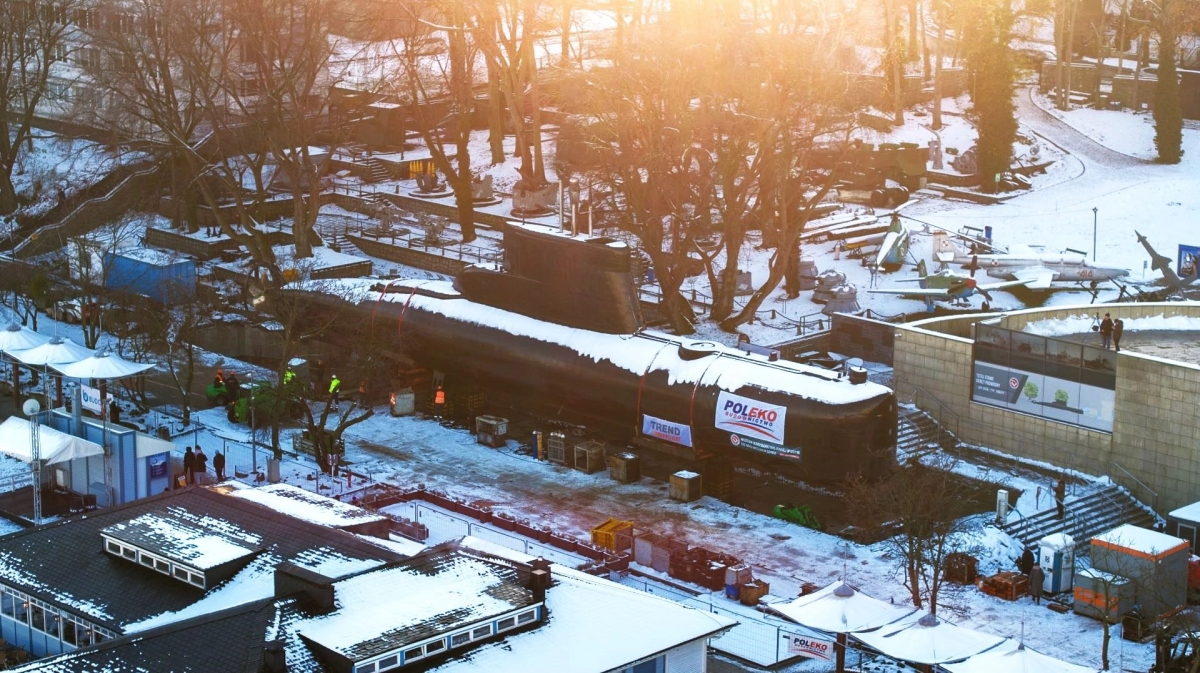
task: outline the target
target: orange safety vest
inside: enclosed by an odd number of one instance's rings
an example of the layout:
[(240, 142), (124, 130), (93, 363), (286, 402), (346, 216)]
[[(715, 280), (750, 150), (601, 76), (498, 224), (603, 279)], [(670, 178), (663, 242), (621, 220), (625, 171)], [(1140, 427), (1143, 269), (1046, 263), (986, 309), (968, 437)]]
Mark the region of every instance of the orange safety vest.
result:
[(443, 390), (439, 387), (435, 394), (435, 404), (444, 404), (445, 400), (445, 394)]

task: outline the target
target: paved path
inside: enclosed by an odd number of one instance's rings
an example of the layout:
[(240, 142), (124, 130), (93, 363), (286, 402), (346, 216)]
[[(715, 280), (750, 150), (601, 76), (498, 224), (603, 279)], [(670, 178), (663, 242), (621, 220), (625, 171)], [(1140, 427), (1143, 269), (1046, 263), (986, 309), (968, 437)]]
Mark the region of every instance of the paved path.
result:
[(1117, 170), (1124, 168), (1147, 165), (1151, 162), (1114, 151), (1100, 144), (1046, 111), (1033, 102), (1032, 97), (1034, 87), (1027, 87), (1017, 93), (1016, 100), (1017, 115), (1020, 122), (1043, 138), (1080, 159), (1088, 170), (1100, 169)]

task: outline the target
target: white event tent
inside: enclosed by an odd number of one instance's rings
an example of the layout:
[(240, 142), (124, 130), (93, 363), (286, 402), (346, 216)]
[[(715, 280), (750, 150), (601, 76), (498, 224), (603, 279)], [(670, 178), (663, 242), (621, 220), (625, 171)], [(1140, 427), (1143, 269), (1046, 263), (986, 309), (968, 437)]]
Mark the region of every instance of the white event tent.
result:
[(4, 330), (0, 331), (0, 352), (13, 356), (18, 351), (23, 351), (37, 347), (47, 342), (48, 338), (26, 327), (11, 322)]
[(93, 351), (77, 344), (67, 338), (56, 337), (41, 345), (15, 353), (14, 357), (26, 365), (37, 366), (53, 365), (74, 362), (90, 357)]
[[(99, 444), (61, 432), (45, 425), (39, 425), (39, 450), (41, 458), (47, 465), (95, 455), (103, 455), (104, 451)], [(26, 462), (32, 462), (31, 431), (29, 420), (9, 416), (0, 426), (0, 452)]]
[(1027, 648), (1023, 644), (1013, 640), (1008, 640), (1000, 646), (961, 662), (950, 664), (942, 664), (941, 667), (950, 673), (1097, 673), (1098, 669), (1081, 666), (1060, 660)]
[(773, 609), (789, 619), (813, 629), (837, 635), (836, 649), (837, 671), (844, 671), (846, 640), (847, 634), (875, 629), (897, 621), (915, 612), (915, 608), (897, 606), (869, 596), (856, 590), (844, 581), (840, 580), (816, 592), (797, 598), (787, 603), (772, 605)]
[(51, 367), (65, 376), (82, 379), (117, 379), (132, 376), (152, 368), (154, 364), (135, 363), (105, 351), (101, 351), (83, 359), (66, 363), (50, 363)]
[(907, 662), (930, 665), (965, 659), (996, 647), (1004, 642), (1004, 638), (957, 626), (926, 612), (919, 614), (912, 614), (896, 622), (873, 631), (857, 633), (853, 636), (870, 647), (890, 657)]

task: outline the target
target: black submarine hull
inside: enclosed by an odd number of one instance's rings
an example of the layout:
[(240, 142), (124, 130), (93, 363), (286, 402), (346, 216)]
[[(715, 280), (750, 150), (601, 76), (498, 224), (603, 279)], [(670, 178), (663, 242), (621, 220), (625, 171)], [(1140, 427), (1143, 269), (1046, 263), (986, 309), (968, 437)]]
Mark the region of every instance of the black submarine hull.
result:
[[(563, 326), (468, 300), (447, 283), (406, 281), (389, 284), (372, 281), (372, 286), (353, 301), (343, 326), (356, 325), (364, 332), (340, 331), (361, 343), (367, 338), (375, 348), (397, 351), (422, 366), (459, 378), (466, 377), (554, 417), (595, 428), (614, 440), (644, 437), (694, 451), (696, 456), (726, 456), (766, 464), (769, 469), (810, 480), (836, 482), (858, 475), (868, 478), (879, 476), (895, 464), (896, 403), (891, 389), (871, 383), (855, 383), (824, 370), (777, 362), (715, 344), (650, 332), (611, 334)], [(331, 295), (326, 298), (346, 309), (345, 300)]]

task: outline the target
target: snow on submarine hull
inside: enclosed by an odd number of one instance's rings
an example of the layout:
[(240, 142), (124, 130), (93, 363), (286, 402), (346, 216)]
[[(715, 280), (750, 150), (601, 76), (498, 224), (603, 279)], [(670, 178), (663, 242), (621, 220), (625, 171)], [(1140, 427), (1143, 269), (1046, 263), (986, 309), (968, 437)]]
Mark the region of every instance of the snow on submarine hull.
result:
[(344, 291), (326, 298), (345, 309), (345, 297), (352, 297), (352, 318), (342, 321), (344, 335), (355, 325), (365, 332), (352, 337), (379, 349), (398, 350), (421, 366), (477, 381), (563, 419), (600, 429), (610, 437), (625, 439), (640, 435), (696, 450), (697, 454), (747, 458), (780, 472), (816, 481), (840, 481), (856, 475), (876, 478), (895, 463), (896, 404), (891, 389), (870, 382), (852, 383), (848, 377), (822, 369), (768, 358), (717, 344), (643, 330), (630, 334), (614, 334), (561, 325), (466, 299), (449, 281), (387, 280), (341, 280)]

